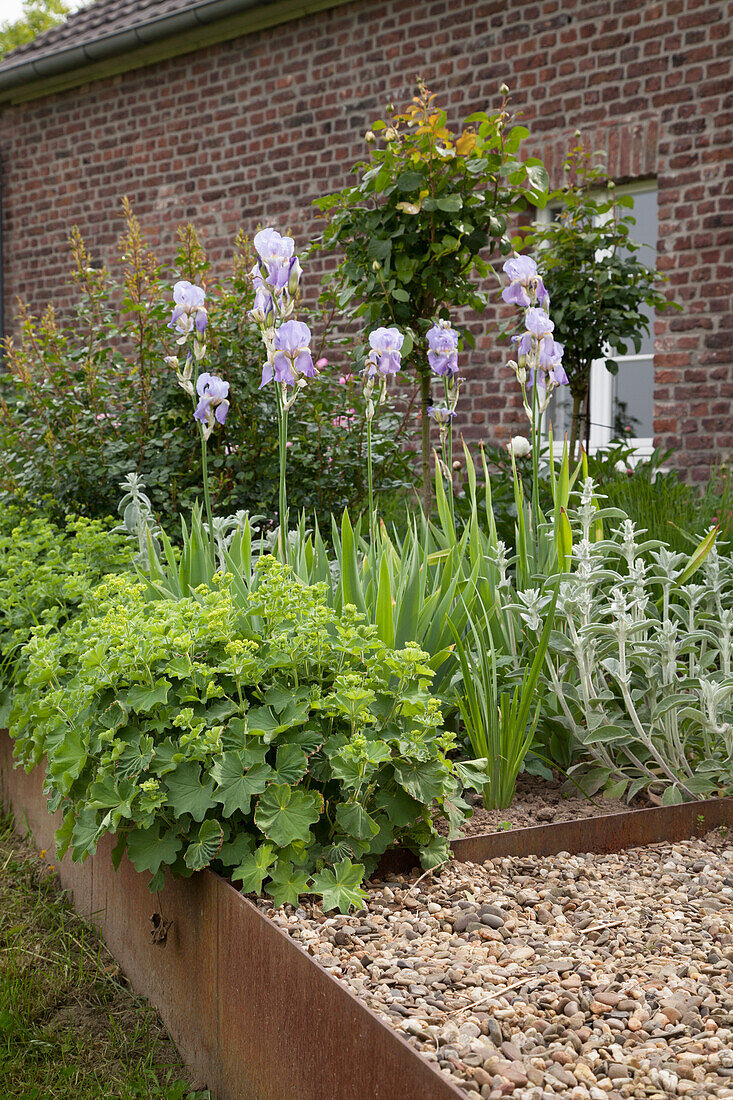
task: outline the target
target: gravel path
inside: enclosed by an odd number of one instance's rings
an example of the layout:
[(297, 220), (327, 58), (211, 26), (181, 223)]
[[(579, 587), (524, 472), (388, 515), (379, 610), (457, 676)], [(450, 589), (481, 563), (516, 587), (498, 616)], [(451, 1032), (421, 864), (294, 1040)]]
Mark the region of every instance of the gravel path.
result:
[(511, 1094), (518, 1100), (546, 1100), (559, 1094), (571, 1100), (618, 1100), (631, 1096), (661, 1099), (671, 1096), (733, 1098), (733, 843), (730, 836), (712, 832), (703, 840), (658, 845), (607, 856), (590, 855), (495, 859), (482, 865), (453, 863), (425, 876), (396, 876), (387, 882), (373, 882), (366, 908), (353, 916), (324, 916), (317, 907), (264, 909), (329, 970), (468, 1093), (492, 1100)]

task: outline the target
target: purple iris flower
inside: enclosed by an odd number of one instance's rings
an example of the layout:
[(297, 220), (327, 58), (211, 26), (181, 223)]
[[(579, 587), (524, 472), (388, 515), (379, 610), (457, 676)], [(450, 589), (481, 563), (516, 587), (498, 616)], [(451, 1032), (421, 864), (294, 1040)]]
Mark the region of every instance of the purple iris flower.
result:
[(198, 378), (196, 385), (196, 391), (200, 399), (194, 413), (194, 418), (205, 424), (210, 420), (212, 411), (215, 418), (220, 424), (224, 424), (229, 408), (228, 394), (230, 384), (217, 376), (204, 371)]
[(305, 323), (294, 320), (285, 321), (275, 332), (274, 341), (276, 353), (271, 361), (267, 362), (263, 369), (261, 388), (274, 378), (279, 382), (288, 385), (295, 385), (299, 376), (314, 377), (317, 373), (313, 362), (310, 348), (311, 334), (309, 327)]
[(267, 228), (257, 233), (254, 239), (254, 246), (260, 259), (260, 273), (267, 283), (275, 290), (281, 290), (288, 286), (291, 280), (291, 274), (296, 265), (299, 273), (299, 267), (297, 259), (294, 255), (294, 242), (292, 238), (282, 236), (272, 228)]
[(427, 333), (427, 340), (429, 345), (428, 360), (430, 367), (434, 373), (440, 376), (451, 376), (458, 372), (457, 350), (459, 335), (446, 321), (441, 321), (430, 329)]
[(540, 353), (539, 364), (542, 371), (547, 373), (551, 380), (557, 384), (568, 384), (568, 378), (562, 365), (563, 345), (557, 342), (550, 336), (544, 336), (540, 344)]
[(452, 419), (456, 416), (456, 411), (443, 406), (429, 406), (427, 410), (429, 415), (436, 423), (442, 427), (450, 423)]
[[(569, 380), (562, 364), (562, 357), (564, 350), (563, 345), (557, 342), (550, 336), (546, 335), (540, 341), (538, 384), (542, 389), (546, 388), (547, 378), (556, 385), (567, 385)], [(533, 369), (530, 373), (529, 383), (530, 387), (534, 384), (535, 373)]]
[(519, 342), (519, 355), (527, 355), (532, 347), (533, 340), (541, 341), (545, 336), (549, 336), (554, 330), (554, 324), (543, 309), (536, 307), (526, 309), (525, 318), (526, 330)]
[(510, 286), (505, 288), (502, 292), (502, 297), (505, 302), (527, 308), (531, 305), (529, 290), (534, 290), (539, 304), (544, 310), (549, 308), (550, 298), (538, 273), (536, 261), (529, 256), (519, 255), (506, 261), (503, 266), (503, 270), (510, 280)]
[(253, 307), (250, 311), (250, 315), (254, 321), (260, 324), (265, 324), (273, 313), (275, 308), (273, 299), (271, 294), (268, 290), (260, 274), (256, 264), (251, 273), (255, 290), (255, 295)]
[(394, 327), (387, 328), (381, 327), (369, 334), (370, 349), (366, 370), (370, 377), (378, 373), (385, 375), (394, 374), (401, 368), (401, 348), (405, 337)]
[(169, 326), (178, 330), (181, 334), (186, 335), (190, 332), (193, 324), (201, 335), (205, 331), (207, 320), (207, 312), (205, 306), (205, 291), (201, 287), (184, 280), (176, 283), (173, 290), (174, 306)]

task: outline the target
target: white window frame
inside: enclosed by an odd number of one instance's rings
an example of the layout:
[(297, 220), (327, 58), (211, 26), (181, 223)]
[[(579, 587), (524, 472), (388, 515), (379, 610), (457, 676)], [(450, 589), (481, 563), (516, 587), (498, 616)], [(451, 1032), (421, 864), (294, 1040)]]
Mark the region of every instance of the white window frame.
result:
[[(610, 446), (612, 435), (614, 376), (606, 369), (604, 358), (592, 361), (590, 379), (590, 410), (591, 424), (589, 444), (589, 453), (593, 454)], [(630, 457), (631, 466), (652, 456), (654, 449), (653, 437), (631, 437), (624, 442), (634, 452)], [(653, 178), (616, 187), (616, 195), (635, 195), (658, 190), (658, 182)], [(649, 354), (635, 354), (623, 355), (617, 354), (612, 357), (619, 365), (620, 370), (624, 364), (650, 359)], [(536, 222), (541, 225), (548, 225), (550, 221), (551, 207), (537, 208)], [(554, 457), (561, 457), (565, 441), (554, 439)], [(549, 427), (545, 413), (542, 433), (546, 435)], [(597, 260), (603, 259), (603, 252), (598, 252)], [(650, 356), (654, 364), (654, 350)], [(612, 216), (609, 210), (606, 220)], [(609, 349), (609, 358), (613, 353)]]

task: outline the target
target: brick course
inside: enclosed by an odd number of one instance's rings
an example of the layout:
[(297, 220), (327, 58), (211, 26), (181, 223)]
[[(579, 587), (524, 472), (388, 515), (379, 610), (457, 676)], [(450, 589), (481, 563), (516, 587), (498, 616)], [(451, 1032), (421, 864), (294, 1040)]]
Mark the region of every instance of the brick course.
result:
[[(498, 85), (505, 79), (531, 133), (530, 151), (545, 160), (554, 184), (576, 127), (606, 154), (608, 169), (618, 182), (657, 177), (659, 202), (659, 266), (669, 278), (668, 292), (684, 309), (656, 318), (655, 438), (660, 447), (675, 447), (693, 479), (702, 479), (710, 463), (729, 452), (733, 438), (733, 308), (733, 97), (730, 77), (733, 34), (727, 3), (716, 0), (602, 0), (535, 0), (507, 5), (504, 0), (361, 0), (142, 69), (0, 110), (0, 148), (3, 160), (6, 322), (11, 322), (18, 296), (37, 308), (50, 299), (65, 304), (60, 287), (68, 271), (67, 230), (77, 223), (97, 259), (111, 260), (119, 228), (119, 198), (129, 195), (149, 239), (162, 256), (173, 256), (175, 225), (194, 220), (217, 267), (226, 262), (238, 226), (252, 233), (260, 223), (289, 227), (300, 244), (319, 231), (311, 200), (348, 182), (348, 167), (364, 153), (363, 133), (389, 100), (400, 106), (411, 97), (417, 71), (446, 105), (455, 126), (469, 113), (496, 104)], [(472, 319), (478, 347), (469, 357), (461, 427), (469, 439), (503, 439), (526, 428), (511, 376), (503, 367), (507, 351), (489, 330), (490, 318)], [(322, 260), (307, 272), (314, 282)]]

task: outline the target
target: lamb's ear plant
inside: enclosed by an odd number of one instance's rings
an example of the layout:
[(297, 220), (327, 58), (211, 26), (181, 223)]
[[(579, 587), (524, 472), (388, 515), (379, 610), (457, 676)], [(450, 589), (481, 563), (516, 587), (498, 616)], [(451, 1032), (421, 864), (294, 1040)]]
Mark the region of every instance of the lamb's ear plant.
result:
[(155, 518), (150, 498), (145, 491), (146, 486), (143, 477), (131, 471), (119, 485), (124, 492), (117, 509), (123, 522), (114, 530), (138, 541), (138, 553), (133, 559), (134, 564), (145, 569), (149, 568), (152, 553), (154, 560), (159, 553), (159, 541), (161, 530)]
[[(731, 665), (733, 622), (730, 606), (733, 577), (730, 559), (722, 559), (714, 546), (716, 531), (708, 532), (691, 555), (675, 554), (657, 540), (644, 541), (632, 522), (614, 509), (596, 509), (596, 488), (590, 478), (583, 483), (579, 509), (571, 518), (576, 528), (572, 571), (561, 585), (557, 611), (557, 629), (552, 633), (545, 663), (546, 684), (559, 704), (565, 728), (583, 749), (586, 758), (570, 771), (590, 794), (604, 786), (612, 796), (632, 798), (643, 790), (666, 803), (705, 797), (733, 789), (733, 672)], [(614, 518), (621, 522), (605, 539), (592, 537), (600, 519), (606, 524)]]

